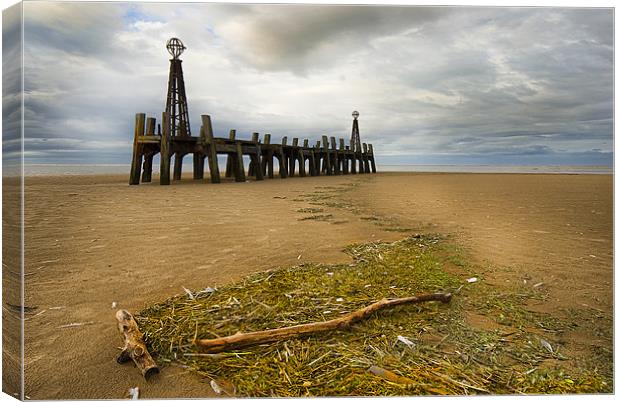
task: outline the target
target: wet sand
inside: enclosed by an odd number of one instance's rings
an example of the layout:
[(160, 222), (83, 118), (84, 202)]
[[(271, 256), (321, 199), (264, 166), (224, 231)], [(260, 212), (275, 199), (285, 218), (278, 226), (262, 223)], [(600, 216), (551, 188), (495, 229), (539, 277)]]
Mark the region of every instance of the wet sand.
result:
[[(514, 281), (543, 282), (550, 296), (545, 304), (531, 307), (562, 315), (566, 309), (595, 307), (612, 317), (613, 244), (612, 175), (538, 175), (385, 173), (372, 175), (294, 178), (241, 183), (195, 184), (190, 178), (169, 186), (150, 185), (128, 186), (126, 176), (31, 177), (26, 179), (26, 306), (33, 307), (26, 320), (26, 395), (32, 399), (123, 398), (130, 387), (140, 386), (141, 398), (213, 396), (207, 381), (176, 367), (166, 367), (154, 381), (146, 383), (135, 368), (114, 362), (122, 342), (117, 332), (112, 304), (136, 312), (149, 304), (183, 292), (183, 287), (197, 290), (230, 282), (252, 272), (311, 261), (328, 263), (348, 261), (341, 249), (352, 242), (400, 239), (408, 234), (385, 231), (363, 216), (377, 216), (413, 230), (450, 234), (485, 269), (484, 280), (499, 284)], [(296, 210), (314, 206), (300, 200), (300, 195), (321, 192), (324, 187), (339, 188), (338, 197), (356, 209), (324, 205), (324, 214), (333, 214), (329, 220), (298, 220), (304, 215)], [(611, 343), (586, 334), (573, 334), (574, 348), (588, 349), (589, 343)]]

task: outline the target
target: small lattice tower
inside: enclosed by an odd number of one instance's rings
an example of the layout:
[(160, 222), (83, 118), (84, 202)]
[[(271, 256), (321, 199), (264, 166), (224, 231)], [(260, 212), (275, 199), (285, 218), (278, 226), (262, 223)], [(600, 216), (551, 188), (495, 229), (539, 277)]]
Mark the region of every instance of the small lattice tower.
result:
[(173, 57), (170, 61), (170, 67), (166, 108), (167, 113), (170, 117), (170, 132), (171, 136), (191, 136), (188, 112), (188, 108), (182, 69), (182, 61), (178, 58), (186, 48), (178, 38), (172, 38), (167, 41), (166, 47), (168, 51)]
[(361, 152), (362, 150), (361, 142), (360, 137), (358, 123), (359, 112), (354, 110), (352, 114), (353, 118), (353, 124), (351, 138), (350, 142), (351, 150), (355, 152)]

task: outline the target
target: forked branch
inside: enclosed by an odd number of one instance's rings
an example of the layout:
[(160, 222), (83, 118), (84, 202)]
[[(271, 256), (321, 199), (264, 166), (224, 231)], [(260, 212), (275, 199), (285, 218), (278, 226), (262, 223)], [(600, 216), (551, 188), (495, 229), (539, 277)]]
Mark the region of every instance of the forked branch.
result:
[(206, 352), (211, 353), (237, 349), (247, 346), (272, 342), (330, 330), (347, 328), (356, 322), (366, 318), (378, 310), (399, 305), (411, 303), (417, 303), (429, 301), (440, 301), (447, 304), (451, 299), (451, 293), (434, 293), (395, 299), (383, 299), (359, 310), (335, 319), (327, 321), (304, 324), (281, 328), (247, 333), (239, 333), (229, 336), (212, 339), (198, 339), (193, 342), (199, 346)]

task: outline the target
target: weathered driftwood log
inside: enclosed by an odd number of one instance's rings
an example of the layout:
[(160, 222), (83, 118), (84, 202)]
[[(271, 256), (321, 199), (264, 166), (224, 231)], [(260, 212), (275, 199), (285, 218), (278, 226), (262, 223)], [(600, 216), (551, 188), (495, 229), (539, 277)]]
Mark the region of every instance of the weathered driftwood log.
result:
[(143, 340), (142, 335), (134, 318), (127, 310), (120, 310), (115, 314), (118, 321), (118, 328), (125, 342), (124, 347), (117, 359), (117, 363), (121, 364), (133, 359), (135, 364), (140, 370), (145, 379), (149, 379), (153, 375), (159, 373), (159, 369), (155, 362), (149, 353)]
[(383, 299), (357, 311), (329, 321), (311, 323), (275, 329), (245, 333), (239, 333), (229, 336), (212, 339), (198, 339), (193, 342), (207, 352), (212, 353), (241, 348), (247, 346), (272, 342), (301, 336), (313, 333), (346, 328), (356, 322), (366, 318), (378, 310), (399, 305), (410, 303), (416, 303), (430, 301), (440, 301), (447, 304), (451, 299), (451, 293), (434, 293), (395, 299)]

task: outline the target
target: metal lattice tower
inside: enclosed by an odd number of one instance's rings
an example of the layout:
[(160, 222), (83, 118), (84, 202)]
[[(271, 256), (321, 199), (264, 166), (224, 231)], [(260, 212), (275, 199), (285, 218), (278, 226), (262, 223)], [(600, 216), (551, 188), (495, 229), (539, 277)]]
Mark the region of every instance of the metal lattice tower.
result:
[(351, 138), (350, 143), (351, 149), (355, 152), (361, 152), (362, 150), (361, 142), (360, 137), (358, 123), (359, 112), (357, 111), (353, 111), (352, 115), (354, 120), (353, 119), (353, 124)]
[(167, 97), (166, 110), (170, 117), (170, 132), (171, 136), (187, 136), (191, 135), (188, 113), (188, 108), (184, 82), (181, 61), (179, 57), (186, 48), (178, 38), (172, 38), (167, 41), (166, 46), (169, 52), (173, 57), (170, 61), (170, 68)]

